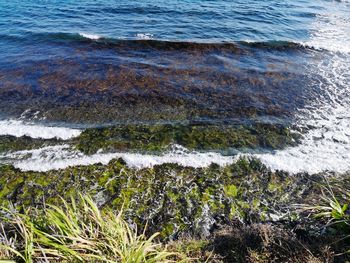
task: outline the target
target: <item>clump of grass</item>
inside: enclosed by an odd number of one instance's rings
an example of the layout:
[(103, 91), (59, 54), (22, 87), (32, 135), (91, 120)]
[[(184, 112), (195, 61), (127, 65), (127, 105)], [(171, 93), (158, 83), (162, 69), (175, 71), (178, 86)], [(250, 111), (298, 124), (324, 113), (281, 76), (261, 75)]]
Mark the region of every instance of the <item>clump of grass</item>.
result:
[(327, 221), (325, 227), (333, 226), (345, 229), (350, 231), (350, 211), (349, 207), (350, 199), (350, 192), (340, 189), (338, 196), (341, 195), (346, 198), (338, 198), (333, 189), (329, 185), (321, 188), (322, 192), (320, 199), (320, 203), (313, 205), (302, 205), (301, 207), (304, 211), (308, 211), (316, 218), (322, 219)]
[(2, 208), (2, 222), (0, 239), (1, 243), (0, 250), (2, 258), (18, 260), (29, 263), (34, 261), (47, 262), (120, 262), (127, 263), (150, 262), (170, 262), (176, 255), (160, 244), (154, 241), (158, 233), (146, 238), (144, 233), (138, 234), (136, 229), (132, 229), (127, 222), (123, 220), (122, 211), (116, 213), (110, 210), (101, 211), (90, 197), (79, 195), (78, 202), (73, 199), (69, 203), (62, 199), (62, 207), (49, 205), (42, 209), (30, 208), (21, 213), (6, 208)]
[[(327, 186), (323, 186), (321, 189), (321, 196), (318, 204), (312, 205), (302, 205), (300, 206), (302, 210), (307, 212), (315, 218), (320, 220), (321, 222), (325, 222), (323, 230), (331, 229), (333, 233), (337, 234), (339, 238), (335, 243), (342, 241), (347, 241), (348, 244), (350, 240), (350, 210), (349, 206), (350, 202), (350, 191), (340, 188), (336, 190), (330, 186), (327, 181)], [(344, 248), (344, 253), (338, 254), (350, 253), (350, 248)]]

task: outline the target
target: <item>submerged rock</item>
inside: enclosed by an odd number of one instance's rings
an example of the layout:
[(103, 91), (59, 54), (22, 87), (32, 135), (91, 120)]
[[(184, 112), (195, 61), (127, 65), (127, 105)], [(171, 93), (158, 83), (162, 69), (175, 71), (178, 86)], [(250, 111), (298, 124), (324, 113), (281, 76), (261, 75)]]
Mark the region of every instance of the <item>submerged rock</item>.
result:
[(46, 146), (57, 145), (61, 143), (62, 143), (62, 141), (58, 139), (35, 139), (28, 136), (17, 137), (9, 135), (0, 135), (0, 153), (11, 151), (28, 150)]
[(214, 150), (229, 151), (235, 149), (258, 149), (256, 148), (280, 149), (292, 145), (296, 145), (300, 136), (291, 132), (287, 126), (275, 124), (258, 123), (247, 125), (209, 125), (208, 124), (164, 124), (142, 125), (132, 124), (101, 128), (93, 128), (85, 130), (76, 140), (76, 147), (85, 153), (91, 154), (96, 152), (101, 149), (105, 151), (126, 150), (162, 151), (171, 144), (179, 144), (189, 149), (202, 150)]

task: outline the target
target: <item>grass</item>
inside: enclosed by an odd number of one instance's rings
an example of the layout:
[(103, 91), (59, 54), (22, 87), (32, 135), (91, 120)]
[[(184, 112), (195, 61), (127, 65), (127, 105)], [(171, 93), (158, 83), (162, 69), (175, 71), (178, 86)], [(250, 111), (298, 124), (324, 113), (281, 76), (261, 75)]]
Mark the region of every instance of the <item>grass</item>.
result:
[[(350, 260), (350, 254), (343, 253), (350, 249), (349, 226), (349, 175), (325, 178), (321, 175), (303, 176), (269, 172), (259, 161), (241, 159), (225, 168), (214, 165), (201, 169), (188, 168), (170, 164), (160, 165), (149, 169), (135, 170), (128, 168), (123, 160), (114, 160), (105, 166), (100, 164), (44, 173), (34, 172), (22, 172), (8, 165), (0, 167), (2, 190), (2, 205), (7, 207), (0, 210), (0, 257), (8, 262), (177, 262), (181, 261), (221, 263), (228, 262), (345, 262)], [(202, 234), (201, 224), (208, 214), (203, 215), (203, 208), (206, 204), (211, 209), (208, 215), (216, 220), (208, 236)], [(99, 210), (89, 197), (79, 196), (70, 201), (71, 195), (79, 191), (97, 196), (103, 210)], [(291, 215), (276, 222), (268, 220), (269, 213), (285, 212), (290, 210)], [(293, 209), (290, 205), (301, 200), (309, 205), (301, 211)], [(16, 208), (6, 205), (10, 199)], [(64, 195), (64, 200), (59, 199), (59, 195)]]
[(350, 192), (344, 191), (337, 191), (337, 193), (341, 193), (342, 197), (336, 196), (332, 188), (328, 185), (322, 188), (322, 192), (319, 203), (314, 205), (302, 205), (301, 208), (305, 211), (309, 211), (315, 218), (319, 218), (327, 221), (326, 227), (331, 226), (341, 226), (347, 228), (350, 232), (350, 211), (349, 207), (350, 199)]
[(90, 197), (80, 195), (76, 203), (73, 198), (69, 204), (62, 198), (62, 206), (48, 205), (42, 209), (32, 208), (25, 210), (21, 213), (7, 208), (2, 208), (2, 219), (0, 241), (0, 257), (7, 260), (14, 260), (29, 263), (38, 261), (43, 262), (112, 262), (133, 263), (173, 262), (173, 259), (181, 255), (168, 251), (166, 247), (154, 241), (158, 234), (157, 232), (150, 237), (137, 233), (137, 229), (131, 228), (128, 223), (123, 220), (122, 211), (118, 213), (108, 210), (100, 211)]
[[(301, 209), (308, 212), (312, 216), (317, 219), (325, 223), (324, 228), (325, 230), (330, 229), (336, 234), (342, 236), (337, 242), (348, 240), (350, 241), (350, 211), (349, 207), (350, 201), (350, 191), (338, 188), (336, 192), (329, 184), (326, 179), (327, 185), (321, 188), (322, 191), (320, 199), (318, 204), (310, 205), (301, 205)], [(346, 249), (345, 253), (350, 253), (350, 249)]]

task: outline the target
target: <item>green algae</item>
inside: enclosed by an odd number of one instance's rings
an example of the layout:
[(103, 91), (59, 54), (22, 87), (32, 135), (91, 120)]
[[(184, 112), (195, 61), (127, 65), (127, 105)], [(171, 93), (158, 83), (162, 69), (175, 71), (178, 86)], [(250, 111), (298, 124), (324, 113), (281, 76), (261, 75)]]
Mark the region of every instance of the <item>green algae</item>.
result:
[(200, 124), (196, 125), (166, 124), (144, 125), (125, 125), (101, 128), (94, 128), (85, 130), (75, 141), (76, 148), (85, 153), (90, 154), (94, 153), (101, 149), (105, 151), (128, 150), (161, 151), (165, 149), (171, 144), (178, 144), (190, 149), (203, 150), (218, 150), (241, 149), (247, 148), (254, 149), (258, 148), (279, 149), (296, 144), (299, 136), (290, 132), (289, 128), (282, 125), (264, 124), (260, 124), (250, 125), (204, 125)]
[(7, 135), (3, 135), (1, 136), (0, 137), (0, 153), (3, 152), (14, 151), (25, 150), (29, 150), (41, 147), (56, 145), (61, 143), (63, 142), (57, 139), (37, 139), (26, 136), (18, 137)]
[[(192, 150), (209, 150), (229, 152), (238, 150), (263, 148), (266, 149), (280, 149), (290, 145), (294, 145), (298, 143), (299, 135), (290, 132), (289, 128), (282, 125), (263, 124), (245, 125), (213, 125), (195, 124), (191, 125), (175, 124), (160, 124), (146, 125), (129, 124), (117, 126), (98, 128), (90, 128), (83, 131), (81, 136), (64, 142), (87, 154), (93, 154), (100, 150), (105, 152), (122, 151), (131, 151), (160, 152), (168, 149), (170, 145), (177, 144)], [(25, 136), (21, 137), (7, 136), (0, 136), (0, 153), (10, 151), (29, 150), (49, 146), (62, 144), (63, 141), (56, 139), (36, 139)]]
[(224, 191), (226, 195), (226, 196), (234, 198), (238, 196), (238, 189), (236, 185), (232, 184), (230, 185), (228, 185), (224, 187)]
[[(24, 206), (41, 206), (44, 202), (55, 204), (59, 202), (59, 195), (68, 198), (78, 192), (86, 193), (94, 196), (100, 207), (110, 207), (116, 209), (123, 207), (127, 218), (137, 223), (141, 230), (146, 223), (150, 232), (159, 231), (163, 239), (173, 239), (188, 233), (205, 237), (213, 226), (219, 224), (224, 224), (235, 218), (248, 223), (261, 222), (275, 220), (294, 220), (298, 218), (290, 205), (313, 200), (321, 193), (320, 186), (325, 183), (323, 176), (319, 175), (312, 176), (305, 174), (293, 175), (283, 172), (272, 172), (256, 159), (241, 158), (235, 163), (222, 167), (214, 164), (206, 168), (199, 168), (183, 167), (176, 164), (165, 164), (139, 170), (128, 168), (122, 159), (113, 160), (107, 165), (98, 164), (94, 165), (71, 167), (66, 169), (43, 172), (22, 172), (9, 165), (0, 166), (0, 201), (3, 205), (9, 200), (18, 208)], [(328, 183), (338, 185), (340, 180), (329, 176)], [(350, 176), (344, 175), (341, 180), (348, 183)]]

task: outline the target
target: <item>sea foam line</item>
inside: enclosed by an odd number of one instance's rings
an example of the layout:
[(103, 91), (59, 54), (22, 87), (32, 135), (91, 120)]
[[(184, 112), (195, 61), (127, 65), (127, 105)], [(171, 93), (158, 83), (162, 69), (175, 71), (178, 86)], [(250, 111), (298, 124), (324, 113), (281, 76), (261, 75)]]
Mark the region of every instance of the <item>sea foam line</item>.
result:
[(147, 33), (139, 33), (137, 35), (136, 33), (136, 37), (139, 39), (144, 40), (149, 40), (153, 39), (153, 34)]
[(350, 64), (350, 62), (346, 62), (340, 66), (339, 59), (336, 55), (327, 67), (320, 65), (316, 69), (323, 75), (323, 79), (320, 83), (320, 96), (314, 99), (313, 105), (309, 105), (309, 107), (300, 111), (297, 125), (301, 127), (311, 127), (297, 147), (291, 147), (284, 150), (278, 151), (273, 154), (269, 154), (255, 155), (264, 163), (272, 169), (284, 170), (294, 173), (300, 172), (317, 173), (325, 171), (332, 171), (342, 173), (350, 171), (350, 100), (349, 96), (350, 92), (350, 85), (345, 83), (349, 80), (345, 72)]
[(96, 34), (86, 33), (81, 33), (83, 32), (79, 33), (79, 35), (85, 38), (87, 38), (93, 40), (97, 40), (102, 38), (102, 37)]
[(296, 117), (298, 120), (295, 125), (303, 129), (308, 128), (308, 130), (300, 144), (296, 147), (292, 147), (270, 154), (255, 155), (263, 162), (272, 169), (276, 169), (288, 171), (293, 173), (300, 172), (317, 173), (325, 171), (332, 171), (341, 173), (350, 171), (350, 76), (349, 72), (350, 64), (350, 58), (348, 53), (350, 53), (350, 11), (343, 11), (347, 9), (320, 15), (313, 26), (312, 38), (306, 44), (312, 46), (330, 50), (335, 52), (324, 56), (323, 60), (317, 59), (318, 63), (311, 60), (308, 74), (319, 77), (317, 85), (318, 89), (313, 99), (305, 108), (300, 110)]
[(229, 156), (223, 156), (217, 153), (211, 152), (202, 153), (193, 151), (189, 151), (185, 148), (178, 146), (171, 150), (162, 154), (157, 155), (134, 153), (98, 153), (91, 155), (86, 155), (78, 151), (71, 149), (69, 145), (59, 145), (57, 146), (49, 146), (38, 149), (13, 152), (0, 155), (0, 163), (10, 163), (23, 171), (39, 171), (43, 172), (51, 170), (64, 169), (71, 166), (96, 164), (97, 163), (108, 164), (112, 159), (121, 158), (126, 162), (129, 167), (138, 169), (150, 167), (166, 163), (176, 163), (183, 166), (188, 166), (196, 168), (202, 167), (206, 167), (213, 163), (223, 166), (231, 163), (235, 161), (237, 157)]
[(19, 120), (0, 120), (0, 135), (10, 135), (18, 137), (24, 136), (28, 136), (32, 138), (49, 139), (57, 138), (58, 139), (67, 140), (76, 137), (80, 135), (82, 131), (77, 129), (73, 129), (64, 127), (53, 127), (40, 125)]

